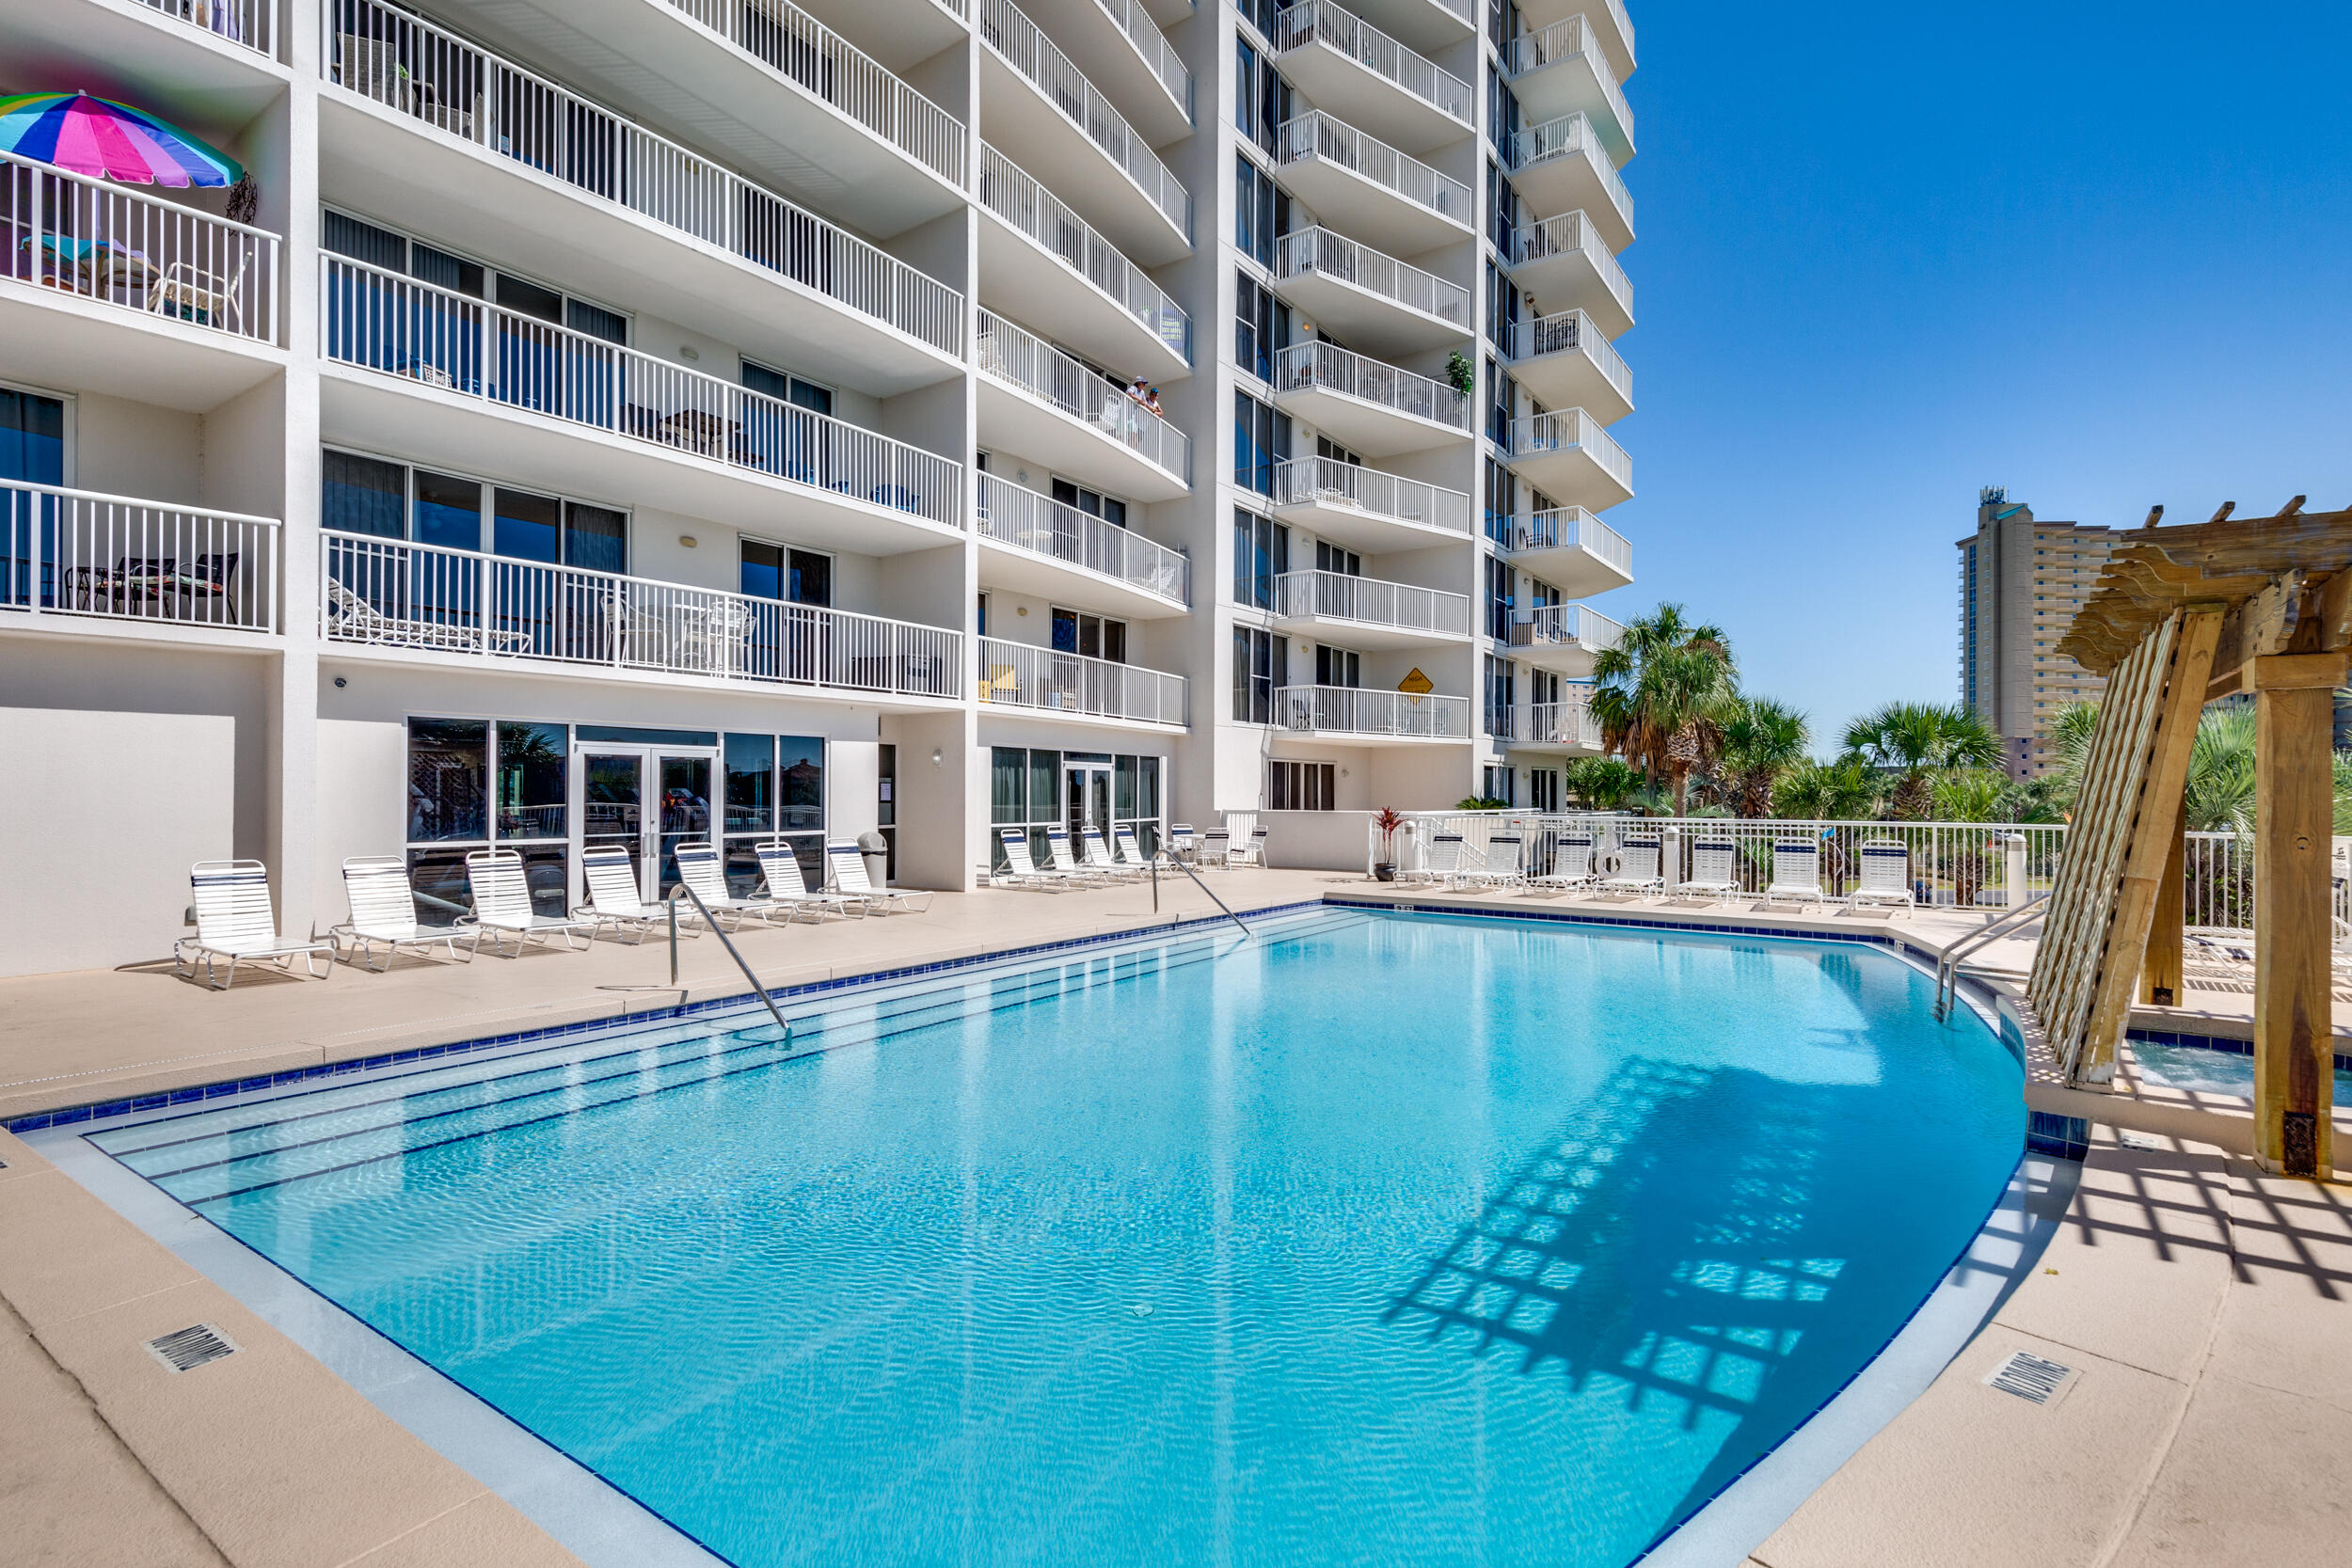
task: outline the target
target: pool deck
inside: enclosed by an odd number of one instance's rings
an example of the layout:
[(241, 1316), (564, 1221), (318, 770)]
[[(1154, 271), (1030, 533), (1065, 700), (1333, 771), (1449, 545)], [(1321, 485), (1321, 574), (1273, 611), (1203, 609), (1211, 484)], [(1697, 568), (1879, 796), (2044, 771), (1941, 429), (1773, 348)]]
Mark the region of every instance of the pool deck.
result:
[[(2139, 1083), (2127, 1065), (2122, 1092), (2058, 1106), (2097, 1122), (2066, 1221), (2035, 1269), (1937, 1381), (1752, 1552), (1756, 1568), (2204, 1563), (2329, 1560), (2352, 1520), (2352, 1189), (2263, 1176), (2234, 1148), (2227, 1097), (2187, 1097)], [(31, 1564), (539, 1564), (577, 1560), (517, 1512), (24, 1144), (0, 1132), (0, 1560)], [(384, 975), (344, 970), (327, 983), (242, 973), (233, 991), (209, 994), (156, 967), (0, 980), (0, 1122), (48, 1109), (745, 992), (722, 945), (707, 936), (680, 943), (680, 991), (670, 990), (664, 942), (454, 963), (407, 958)], [(1052, 895), (1007, 890), (940, 895), (926, 914), (747, 930), (738, 940), (763, 985), (782, 987), (1215, 915), (1200, 890), (1181, 879), (1143, 886)], [(1894, 933), (1931, 952), (1979, 927), (1977, 916), (1811, 914), (1662, 901), (1443, 895), (1326, 872), (1264, 870), (1210, 879), (1240, 911), (1335, 896), (1788, 930)], [(1985, 1373), (2020, 1347), (2077, 1370), (2048, 1407), (1985, 1386)], [(184, 1374), (167, 1372), (144, 1341), (198, 1321), (218, 1324), (240, 1352)], [(2135, 1016), (2151, 1027), (2244, 1037), (2250, 998), (2197, 990), (2182, 1012)], [(1983, 955), (1992, 966), (2022, 967), (2030, 948), (2005, 942)]]

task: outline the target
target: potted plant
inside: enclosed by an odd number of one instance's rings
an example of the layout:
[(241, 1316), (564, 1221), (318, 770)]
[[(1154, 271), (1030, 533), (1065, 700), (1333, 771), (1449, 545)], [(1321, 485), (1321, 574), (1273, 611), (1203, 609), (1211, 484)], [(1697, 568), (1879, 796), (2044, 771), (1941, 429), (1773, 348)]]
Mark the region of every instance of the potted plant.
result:
[(1395, 834), (1406, 825), (1406, 818), (1393, 808), (1380, 808), (1373, 815), (1372, 823), (1380, 834), (1380, 858), (1374, 866), (1374, 875), (1379, 882), (1393, 882), (1396, 877)]
[(1464, 399), (1471, 397), (1474, 387), (1474, 368), (1470, 360), (1457, 350), (1450, 354), (1445, 372), (1447, 383)]

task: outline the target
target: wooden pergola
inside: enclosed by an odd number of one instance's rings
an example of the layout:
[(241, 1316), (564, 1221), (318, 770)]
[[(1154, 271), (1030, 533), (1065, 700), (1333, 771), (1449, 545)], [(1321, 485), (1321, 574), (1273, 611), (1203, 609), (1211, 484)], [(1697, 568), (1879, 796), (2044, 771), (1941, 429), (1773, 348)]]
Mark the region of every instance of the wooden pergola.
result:
[(2228, 504), (2204, 524), (2159, 528), (2160, 506), (2142, 529), (2125, 532), (2058, 651), (2109, 679), (2026, 995), (2070, 1085), (2109, 1085), (2134, 998), (2169, 1005), (2183, 987), (2184, 794), (2199, 717), (2207, 702), (2249, 692), (2258, 713), (2255, 857), (2255, 1154), (2267, 1168), (2320, 1175), (2332, 1164), (2331, 876), (2333, 690), (2345, 684), (2352, 636), (2352, 511), (2308, 514), (2299, 496), (2274, 516), (2231, 521)]

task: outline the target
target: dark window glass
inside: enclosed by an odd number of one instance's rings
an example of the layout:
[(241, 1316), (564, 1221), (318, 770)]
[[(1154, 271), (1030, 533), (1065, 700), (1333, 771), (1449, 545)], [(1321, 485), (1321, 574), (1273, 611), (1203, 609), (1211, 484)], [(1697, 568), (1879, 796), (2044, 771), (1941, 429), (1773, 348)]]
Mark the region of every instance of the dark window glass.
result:
[(775, 740), (773, 736), (728, 734), (724, 736), (723, 757), (724, 775), (724, 832), (731, 833), (769, 833), (775, 831), (774, 766)]
[(630, 726), (582, 724), (575, 726), (575, 738), (581, 742), (714, 747), (720, 743), (717, 732)]
[(63, 485), (64, 408), (62, 401), (0, 388), (0, 477), (28, 483)]
[(823, 800), (824, 741), (819, 737), (787, 736), (778, 738), (781, 788), (781, 830), (787, 832), (806, 832), (820, 834), (825, 825)]
[(411, 538), (421, 544), (477, 552), (482, 548), (482, 486), (478, 482), (420, 470), (414, 471), (415, 498)]
[(1488, 602), (1487, 633), (1493, 639), (1505, 641), (1509, 640), (1513, 599), (1511, 588), (1511, 570), (1504, 562), (1488, 556), (1485, 561)]
[(497, 726), (498, 760), (497, 798), (498, 835), (501, 839), (562, 839), (567, 832), (568, 763), (568, 733), (565, 725), (500, 721)]
[(401, 465), (327, 450), (323, 455), (324, 480), (322, 523), (326, 529), (389, 538), (405, 536), (406, 469)]
[(409, 271), (420, 279), (437, 287), (473, 298), (483, 297), (485, 291), (485, 273), (482, 266), (419, 242), (411, 246)]
[(795, 549), (788, 552), (787, 595), (791, 602), (816, 606), (831, 606), (833, 558), (823, 554)]
[(558, 292), (512, 275), (500, 274), (497, 284), (497, 302), (502, 309), (553, 324), (562, 324), (564, 319), (562, 295)]
[(410, 720), (408, 744), (409, 841), (486, 840), (485, 802), (487, 769), (488, 723), (485, 720)]
[(562, 562), (562, 505), (556, 498), (497, 487), (494, 492), (495, 504), (493, 550), (497, 555), (510, 559), (553, 563)]
[(1027, 755), (1025, 748), (992, 748), (992, 822), (1019, 824), (1027, 821), (1026, 803)]
[(564, 556), (566, 564), (590, 570), (619, 573), (627, 571), (627, 514), (574, 501), (565, 504)]
[(759, 541), (747, 539), (740, 542), (740, 592), (747, 595), (770, 599), (784, 598), (785, 574), (785, 550), (780, 546)]
[(787, 374), (745, 359), (740, 366), (741, 384), (748, 389), (780, 400), (788, 401), (791, 378)]
[(1257, 52), (1249, 42), (1236, 37), (1235, 126), (1247, 134), (1253, 129), (1254, 85), (1257, 66)]
[(1073, 610), (1057, 608), (1051, 610), (1051, 647), (1057, 652), (1079, 653), (1079, 618)]
[(1061, 814), (1061, 754), (1058, 751), (1032, 750), (1029, 753), (1028, 821), (1035, 823), (1058, 821)]
[(1127, 662), (1127, 626), (1123, 621), (1106, 619), (1102, 622), (1101, 657), (1109, 662), (1123, 663)]
[(402, 235), (331, 210), (324, 214), (321, 234), (321, 248), (395, 273), (406, 271), (406, 242)]
[(567, 323), (573, 330), (618, 345), (626, 345), (628, 341), (628, 319), (621, 314), (575, 298), (566, 303)]
[(795, 405), (820, 415), (831, 416), (834, 410), (834, 394), (829, 388), (794, 377), (787, 399)]

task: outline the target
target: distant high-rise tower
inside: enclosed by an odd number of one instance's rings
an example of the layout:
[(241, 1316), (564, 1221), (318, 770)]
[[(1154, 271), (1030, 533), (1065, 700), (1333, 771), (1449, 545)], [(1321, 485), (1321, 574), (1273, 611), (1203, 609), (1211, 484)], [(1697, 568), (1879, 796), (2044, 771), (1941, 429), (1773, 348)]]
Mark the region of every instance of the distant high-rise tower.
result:
[(2106, 527), (2038, 520), (2026, 504), (2009, 502), (2004, 489), (1990, 485), (1980, 492), (1976, 532), (1958, 541), (1960, 578), (1959, 671), (1962, 700), (1987, 719), (2005, 739), (2007, 771), (2020, 780), (2037, 776), (2053, 766), (2049, 726), (2056, 714), (2072, 701), (2098, 699), (2106, 683), (2055, 651), (2117, 542), (2117, 531)]

